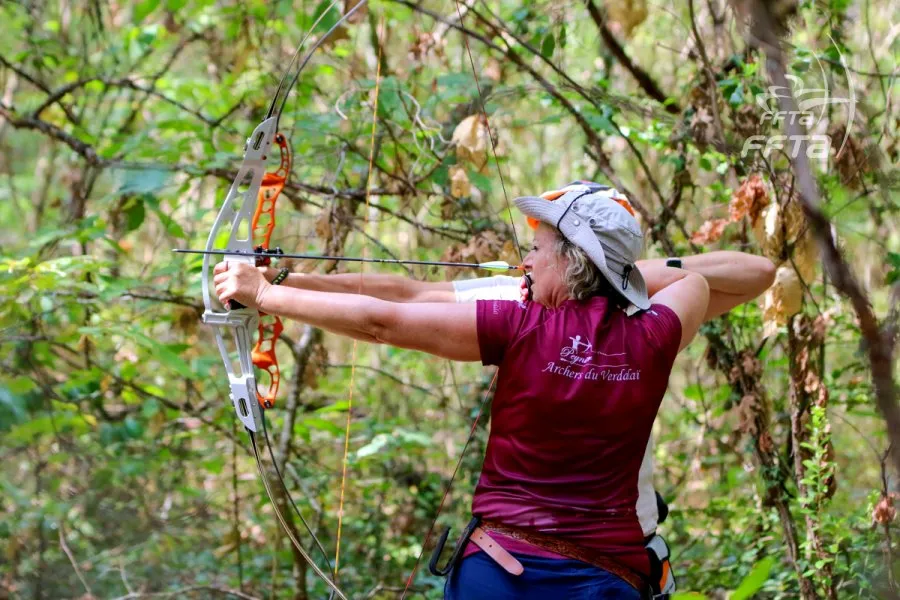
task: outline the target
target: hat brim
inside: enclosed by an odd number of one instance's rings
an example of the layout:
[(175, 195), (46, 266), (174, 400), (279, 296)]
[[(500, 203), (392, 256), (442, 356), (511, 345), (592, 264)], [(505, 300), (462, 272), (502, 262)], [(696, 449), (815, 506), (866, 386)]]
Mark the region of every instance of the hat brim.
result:
[(636, 266), (627, 273), (627, 285), (622, 273), (616, 273), (609, 267), (603, 247), (596, 235), (588, 224), (580, 220), (572, 213), (566, 211), (568, 203), (549, 201), (541, 197), (533, 196), (515, 198), (514, 203), (525, 215), (556, 228), (571, 242), (583, 250), (617, 292), (641, 310), (649, 309), (651, 305), (645, 280)]

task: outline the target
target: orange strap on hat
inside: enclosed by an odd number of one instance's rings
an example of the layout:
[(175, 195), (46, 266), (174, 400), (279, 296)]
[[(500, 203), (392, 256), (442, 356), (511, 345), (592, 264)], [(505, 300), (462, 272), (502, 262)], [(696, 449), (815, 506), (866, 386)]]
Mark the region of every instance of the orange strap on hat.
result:
[[(626, 197), (616, 190), (612, 190), (613, 194), (609, 198), (624, 208), (635, 218), (636, 216), (634, 209)], [(549, 201), (553, 201), (563, 196), (568, 191), (570, 186), (559, 190), (555, 190), (542, 193), (540, 197)], [(540, 221), (532, 217), (527, 217), (527, 223), (531, 229), (537, 229)]]

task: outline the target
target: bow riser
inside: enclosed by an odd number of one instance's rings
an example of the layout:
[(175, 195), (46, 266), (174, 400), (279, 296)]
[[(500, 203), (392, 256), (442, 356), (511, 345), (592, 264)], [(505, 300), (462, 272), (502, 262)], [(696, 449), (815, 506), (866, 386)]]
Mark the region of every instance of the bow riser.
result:
[[(253, 363), (250, 358), (252, 346), (250, 332), (256, 330), (258, 315), (254, 309), (241, 309), (226, 312), (204, 311), (203, 322), (214, 327), (216, 339), (227, 373), (231, 390), (230, 395), (239, 419), (245, 427), (251, 431), (256, 432), (262, 428), (262, 417), (261, 408), (257, 399), (257, 386)], [(231, 332), (234, 346), (238, 355), (237, 370), (234, 369), (235, 363), (226, 343), (224, 333), (227, 329)]]
[[(262, 415), (257, 399), (257, 386), (251, 358), (253, 346), (250, 332), (258, 329), (259, 312), (252, 309), (223, 307), (215, 300), (210, 287), (211, 272), (210, 255), (205, 255), (202, 265), (202, 291), (205, 311), (201, 320), (214, 328), (217, 344), (228, 374), (232, 400), (238, 417), (247, 429), (255, 432), (260, 430)], [(225, 260), (255, 265), (257, 259), (241, 254), (254, 251), (252, 224), (257, 205), (257, 196), (266, 172), (266, 161), (275, 136), (277, 119), (273, 117), (261, 122), (248, 140), (243, 161), (223, 204), (213, 224), (205, 250), (225, 250)], [(216, 248), (220, 230), (230, 224), (229, 238), (224, 248)], [(236, 364), (226, 342), (226, 332), (230, 332), (238, 359)]]

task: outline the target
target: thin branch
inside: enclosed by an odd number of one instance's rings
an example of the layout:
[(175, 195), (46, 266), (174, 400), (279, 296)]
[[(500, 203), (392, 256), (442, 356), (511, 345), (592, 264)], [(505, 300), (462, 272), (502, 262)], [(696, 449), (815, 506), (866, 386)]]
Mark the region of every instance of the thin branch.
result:
[(260, 598), (230, 588), (212, 585), (195, 585), (168, 592), (154, 592), (150, 593), (134, 592), (116, 598), (113, 600), (134, 600), (153, 599), (182, 598), (187, 594), (195, 592), (210, 592), (227, 597), (234, 597), (240, 600), (264, 600)]
[(629, 57), (624, 48), (609, 28), (605, 18), (601, 11), (592, 0), (584, 0), (589, 14), (598, 29), (605, 44), (619, 62), (632, 76), (638, 84), (651, 98), (664, 105), (666, 111), (672, 114), (681, 114), (681, 108), (668, 95), (663, 92), (651, 75)]
[(93, 596), (91, 589), (84, 577), (73, 554), (67, 544), (65, 537), (65, 526), (63, 522), (60, 522), (59, 527), (59, 539), (61, 548), (69, 560), (77, 576), (89, 597)]
[[(135, 90), (158, 98), (164, 102), (176, 107), (193, 116), (213, 128), (219, 127), (224, 120), (240, 107), (240, 101), (218, 118), (211, 118), (177, 100), (171, 98), (151, 87), (145, 86), (129, 78), (114, 79), (99, 77), (88, 77), (69, 83), (49, 93), (42, 103), (31, 114), (31, 118), (40, 118), (42, 113), (51, 105), (59, 102), (65, 96), (89, 84), (98, 82), (110, 88), (119, 88)], [(224, 128), (231, 133), (237, 133), (233, 128)]]

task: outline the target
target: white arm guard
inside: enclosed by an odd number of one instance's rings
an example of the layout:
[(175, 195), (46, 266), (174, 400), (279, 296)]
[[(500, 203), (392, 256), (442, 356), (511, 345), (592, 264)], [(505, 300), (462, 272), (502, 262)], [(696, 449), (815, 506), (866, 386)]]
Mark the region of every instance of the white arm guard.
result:
[(516, 301), (520, 300), (520, 277), (502, 276), (495, 276), (482, 278), (454, 281), (453, 285), (457, 303), (473, 302), (477, 300), (499, 299)]

